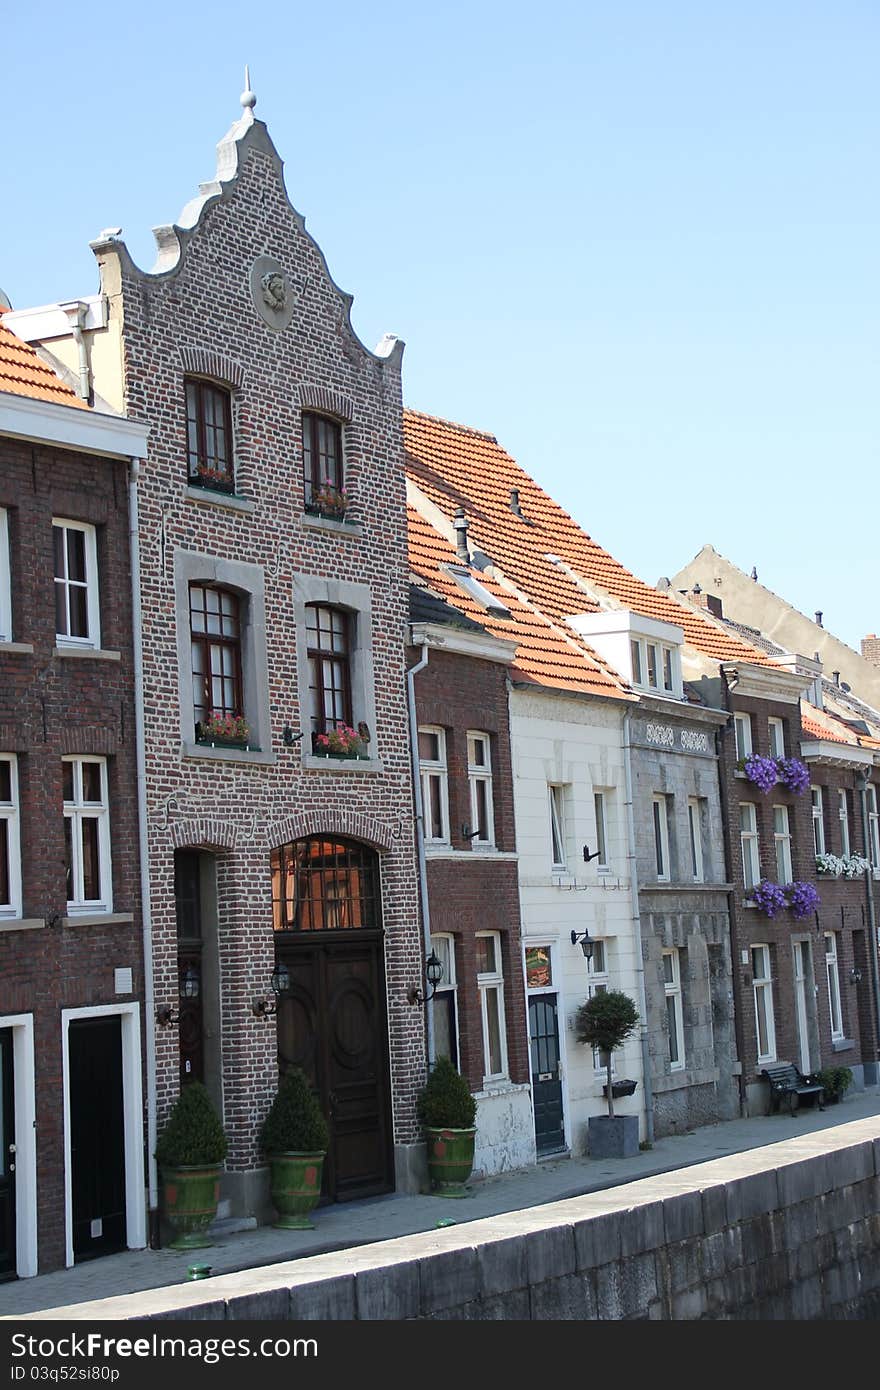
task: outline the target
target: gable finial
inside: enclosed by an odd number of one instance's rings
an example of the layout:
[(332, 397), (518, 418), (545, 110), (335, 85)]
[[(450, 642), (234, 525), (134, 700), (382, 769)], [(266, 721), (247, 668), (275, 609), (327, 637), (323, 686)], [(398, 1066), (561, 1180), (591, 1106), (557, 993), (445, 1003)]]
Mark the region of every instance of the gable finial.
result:
[(256, 104), (256, 98), (255, 94), (251, 89), (248, 64), (245, 67), (245, 90), (241, 93), (240, 100), (241, 106), (246, 110), (250, 109), (251, 113)]

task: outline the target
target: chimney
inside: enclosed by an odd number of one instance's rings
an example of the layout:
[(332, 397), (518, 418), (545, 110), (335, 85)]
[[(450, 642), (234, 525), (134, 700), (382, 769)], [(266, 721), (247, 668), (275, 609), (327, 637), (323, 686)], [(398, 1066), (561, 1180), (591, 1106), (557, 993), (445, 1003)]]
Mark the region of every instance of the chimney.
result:
[(835, 687), (840, 685), (840, 670), (836, 670), (832, 672), (832, 676)]
[(815, 622), (818, 626), (822, 627), (823, 623), (823, 614), (822, 610), (816, 610), (815, 615)]
[(467, 539), (468, 523), (463, 507), (459, 507), (455, 512), (454, 524), (456, 532), (456, 554), (460, 562), (466, 565), (470, 565), (470, 556)]
[(691, 592), (688, 596), (694, 605), (704, 609), (718, 618), (723, 618), (723, 607), (722, 600), (715, 595), (704, 593), (699, 584), (695, 584)]
[(876, 666), (880, 667), (880, 639), (876, 635), (872, 633), (863, 638), (861, 644), (861, 654), (863, 658)]

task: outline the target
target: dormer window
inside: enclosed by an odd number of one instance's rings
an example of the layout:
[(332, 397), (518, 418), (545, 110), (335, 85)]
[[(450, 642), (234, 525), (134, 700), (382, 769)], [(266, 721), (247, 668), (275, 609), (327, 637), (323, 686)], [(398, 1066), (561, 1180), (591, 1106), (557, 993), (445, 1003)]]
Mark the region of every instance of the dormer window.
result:
[(188, 478), (191, 485), (226, 492), (234, 491), (234, 476), (232, 436), (231, 400), (229, 391), (210, 382), (195, 378), (187, 379), (185, 385), (187, 421)]
[(616, 609), (570, 615), (565, 619), (570, 626), (636, 689), (654, 694), (660, 697), (681, 700), (683, 696), (680, 650), (684, 639), (684, 630), (676, 624), (624, 609)]
[(342, 436), (341, 426), (334, 420), (304, 411), (302, 418), (302, 431), (304, 482), (304, 505), (307, 512), (339, 519), (344, 515), (346, 507)]
[(670, 645), (641, 638), (633, 638), (630, 643), (632, 666), (632, 685), (664, 695), (677, 695), (680, 690), (680, 680), (677, 675), (679, 663), (677, 649)]

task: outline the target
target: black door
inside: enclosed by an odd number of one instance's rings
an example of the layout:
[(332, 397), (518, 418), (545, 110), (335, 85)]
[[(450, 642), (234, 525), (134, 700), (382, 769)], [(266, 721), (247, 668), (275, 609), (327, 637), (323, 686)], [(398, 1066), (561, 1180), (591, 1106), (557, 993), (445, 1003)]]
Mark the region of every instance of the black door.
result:
[(559, 1067), (559, 1040), (557, 1010), (557, 996), (553, 994), (539, 994), (529, 998), (529, 1026), (536, 1146), (539, 1155), (560, 1150), (565, 1146), (563, 1123), (562, 1088)]
[(0, 1030), (0, 1279), (4, 1280), (16, 1277), (15, 1162), (13, 1037), (11, 1029)]
[(379, 933), (358, 932), (343, 939), (285, 943), (279, 946), (279, 956), (288, 966), (291, 981), (289, 992), (278, 1001), (279, 1070), (300, 1065), (314, 1087), (331, 1130), (330, 1147), (324, 1165), (323, 1190), (326, 1200), (341, 1200), (386, 1192), (393, 1189), (382, 943)]
[(121, 1024), (119, 1015), (71, 1022), (69, 1029), (70, 1114), (74, 1259), (78, 1261), (126, 1249), (124, 1132)]

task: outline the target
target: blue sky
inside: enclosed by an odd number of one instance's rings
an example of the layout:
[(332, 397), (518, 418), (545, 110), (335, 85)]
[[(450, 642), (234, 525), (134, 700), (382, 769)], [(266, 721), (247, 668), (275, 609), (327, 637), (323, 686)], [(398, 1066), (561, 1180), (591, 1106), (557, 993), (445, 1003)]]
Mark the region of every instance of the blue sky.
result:
[(875, 577), (878, 410), (880, 193), (878, 189), (880, 12), (874, 0), (708, 0), (584, 0), (581, 4), (447, 3), (440, 9), (409, 4), (241, 7), (222, 0), (181, 6), (167, 22), (155, 6), (92, 12), (50, 0), (38, 7), (15, 6), (2, 22), (7, 129), (0, 285), (16, 308), (98, 289), (89, 242), (104, 226), (119, 225), (137, 262), (153, 265), (151, 226), (173, 220), (214, 166), (214, 146), (237, 115), (245, 60), (264, 120), (285, 163), (289, 194), (323, 249), (336, 282), (354, 295), (353, 324), (370, 347), (388, 330), (406, 339), (404, 391), (409, 405), (489, 430), (598, 540), (650, 583), (685, 564), (706, 541), (807, 613), (823, 609), (825, 625), (853, 645), (880, 626), (880, 595)]

